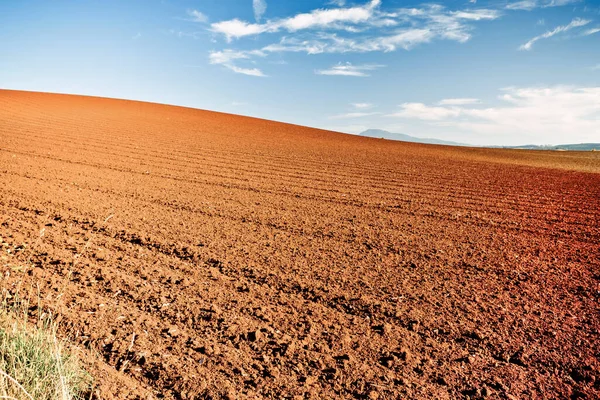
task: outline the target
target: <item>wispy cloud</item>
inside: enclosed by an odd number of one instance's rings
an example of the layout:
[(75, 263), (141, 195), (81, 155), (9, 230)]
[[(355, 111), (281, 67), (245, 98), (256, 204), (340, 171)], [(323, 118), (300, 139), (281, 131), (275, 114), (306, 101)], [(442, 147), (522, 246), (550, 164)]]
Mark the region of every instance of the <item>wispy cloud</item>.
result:
[(194, 22), (204, 23), (208, 22), (208, 17), (200, 11), (192, 9), (193, 10), (188, 10), (188, 14)]
[(595, 34), (600, 32), (600, 28), (592, 28), (587, 30), (582, 33), (583, 36), (587, 36)]
[(361, 118), (369, 116), (378, 115), (381, 113), (377, 112), (351, 112), (353, 113), (348, 113), (331, 116), (330, 115), (329, 119), (348, 119)]
[(559, 26), (552, 30), (548, 31), (541, 35), (535, 37), (519, 47), (519, 50), (530, 50), (536, 42), (540, 40), (549, 38), (561, 33), (563, 33), (575, 28), (584, 26), (591, 22), (590, 20), (586, 20), (578, 18), (574, 18), (568, 25)]
[[(381, 0), (371, 0), (362, 5), (344, 7), (343, 2), (335, 3), (339, 8), (325, 8), (295, 15), (284, 19), (268, 20), (263, 23), (252, 23), (238, 19), (234, 19), (213, 23), (210, 28), (213, 33), (224, 36), (229, 43), (236, 39), (270, 33), (287, 33), (276, 42), (255, 50), (262, 56), (274, 53), (293, 52), (311, 54), (342, 53), (391, 52), (401, 49), (410, 50), (417, 46), (437, 40), (448, 40), (463, 43), (470, 40), (475, 23), (494, 20), (501, 17), (502, 11), (481, 8), (477, 9), (449, 10), (442, 5), (429, 4), (413, 8), (403, 8), (387, 11), (381, 10)], [(364, 71), (345, 70), (339, 67), (317, 72), (331, 75), (368, 76)]]
[(509, 10), (533, 10), (533, 9), (538, 7), (538, 2), (535, 0), (524, 0), (522, 1), (515, 2), (513, 3), (509, 3), (505, 8)]
[(372, 19), (375, 14), (375, 10), (380, 4), (382, 0), (371, 0), (367, 5), (347, 8), (324, 9), (320, 9), (307, 13), (298, 14), (292, 17), (272, 21), (268, 21), (263, 24), (257, 23), (249, 23), (238, 19), (234, 19), (215, 23), (211, 25), (213, 31), (224, 35), (228, 41), (246, 36), (256, 35), (269, 32), (278, 32), (282, 30), (293, 32), (316, 28), (332, 28), (339, 27), (339, 24), (355, 24), (364, 23)]
[(259, 23), (262, 18), (262, 17), (266, 11), (267, 7), (267, 5), (266, 0), (253, 0), (253, 8), (255, 19)]
[(492, 107), (440, 106), (421, 103), (403, 103), (399, 111), (390, 115), (397, 118), (419, 120), (426, 123), (480, 135), (489, 134), (497, 143), (509, 137), (513, 143), (529, 138), (543, 143), (560, 142), (572, 136), (573, 132), (578, 132), (579, 136), (585, 140), (594, 140), (600, 130), (600, 87), (587, 87), (555, 86), (535, 88), (506, 88), (498, 98), (501, 102), (500, 106)]
[(189, 32), (171, 29), (165, 33), (175, 36), (179, 38), (189, 38), (198, 39), (202, 36), (206, 34), (206, 32), (201, 31), (197, 31)]
[(351, 103), (352, 106), (356, 109), (368, 109), (373, 107), (374, 105), (370, 103)]
[(446, 99), (442, 100), (437, 104), (442, 105), (452, 105), (456, 106), (467, 105), (479, 104), (481, 102), (479, 99), (471, 98), (452, 98), (450, 99)]
[(133, 39), (131, 40), (137, 40), (141, 38), (142, 36), (143, 35), (139, 32), (131, 38)]
[(259, 68), (246, 68), (238, 66), (235, 62), (239, 60), (247, 60), (254, 56), (264, 56), (264, 53), (257, 51), (241, 51), (226, 50), (220, 51), (211, 52), (209, 56), (210, 63), (224, 66), (226, 68), (236, 73), (258, 77), (267, 77)]
[(600, 64), (598, 64), (594, 66), (590, 69), (595, 70), (600, 70)]
[(393, 117), (408, 118), (425, 120), (429, 121), (440, 120), (452, 117), (457, 117), (461, 114), (461, 110), (457, 107), (445, 107), (429, 106), (422, 103), (404, 103), (400, 105), (401, 109), (400, 111), (387, 115)]
[(366, 71), (371, 71), (385, 66), (381, 65), (373, 65), (369, 64), (361, 65), (352, 65), (351, 63), (347, 63), (343, 64), (341, 63), (325, 70), (316, 70), (315, 73), (319, 75), (347, 76), (358, 77), (367, 77), (371, 75)]
[(506, 4), (505, 8), (509, 10), (525, 10), (530, 11), (537, 8), (544, 8), (564, 6), (580, 2), (582, 0), (523, 0)]

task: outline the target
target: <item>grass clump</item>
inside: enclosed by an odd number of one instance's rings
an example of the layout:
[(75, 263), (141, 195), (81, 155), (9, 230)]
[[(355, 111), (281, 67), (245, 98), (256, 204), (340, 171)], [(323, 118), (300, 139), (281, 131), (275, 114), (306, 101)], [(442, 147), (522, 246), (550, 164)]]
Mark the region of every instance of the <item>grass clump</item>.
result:
[(0, 399), (29, 400), (68, 400), (83, 399), (83, 394), (90, 391), (91, 379), (89, 375), (82, 367), (77, 357), (67, 351), (63, 342), (59, 341), (56, 336), (57, 325), (48, 314), (39, 314), (35, 322), (30, 324), (28, 314), (29, 307), (27, 302), (17, 300), (10, 303), (4, 301), (0, 308)]

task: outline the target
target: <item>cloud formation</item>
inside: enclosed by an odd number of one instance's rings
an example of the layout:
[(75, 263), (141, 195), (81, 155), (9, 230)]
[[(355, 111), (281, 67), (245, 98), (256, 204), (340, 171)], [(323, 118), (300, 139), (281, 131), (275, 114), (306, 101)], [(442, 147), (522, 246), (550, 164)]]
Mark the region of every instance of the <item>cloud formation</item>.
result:
[(258, 77), (267, 77), (259, 68), (243, 68), (236, 65), (234, 61), (241, 60), (247, 60), (254, 56), (264, 56), (264, 53), (257, 51), (241, 51), (226, 50), (220, 51), (211, 52), (209, 56), (210, 63), (224, 66), (226, 68), (236, 73)]
[(427, 105), (423, 103), (403, 103), (398, 112), (388, 115), (396, 118), (418, 120), (437, 126), (443, 126), (451, 130), (487, 135), (498, 138), (498, 141), (520, 142), (526, 138), (543, 143), (556, 143), (569, 137), (575, 132), (589, 141), (597, 140), (597, 136), (600, 131), (600, 87), (555, 86), (551, 87), (532, 88), (528, 87), (520, 88), (513, 87), (504, 89), (499, 97), (501, 105), (494, 107), (470, 107), (459, 105), (447, 106)]
[(452, 98), (450, 99), (446, 99), (442, 100), (437, 104), (442, 106), (447, 105), (452, 105), (456, 106), (465, 105), (471, 105), (480, 103), (480, 99), (468, 98)]
[(523, 0), (506, 4), (505, 8), (509, 10), (523, 10), (530, 11), (537, 8), (545, 8), (563, 6), (579, 2), (581, 0)]
[[(264, 57), (277, 53), (333, 54), (408, 51), (418, 46), (442, 40), (464, 43), (472, 39), (472, 33), (477, 23), (496, 20), (509, 10), (530, 10), (535, 8), (552, 7), (570, 4), (579, 0), (523, 0), (511, 3), (501, 9), (477, 8), (474, 3), (465, 9), (451, 10), (442, 5), (429, 3), (418, 6), (386, 10), (381, 7), (382, 0), (363, 0), (364, 4), (348, 5), (346, 1), (335, 0), (327, 2), (325, 7), (283, 18), (261, 21), (267, 5), (265, 0), (253, 0), (256, 22), (248, 22), (237, 18), (212, 23), (209, 28), (216, 38), (223, 37), (228, 44), (249, 37), (277, 34), (274, 41), (250, 51), (241, 51), (230, 49), (212, 52), (216, 54), (223, 52), (242, 53), (246, 60)], [(576, 18), (570, 24), (559, 27), (533, 38), (519, 47), (520, 50), (531, 50), (536, 42), (588, 24), (591, 21)], [(337, 66), (329, 69), (315, 71), (319, 75), (369, 76), (365, 71)], [(256, 76), (265, 76), (258, 68), (241, 68), (231, 59), (225, 66), (231, 70)], [(594, 28), (586, 31), (581, 35), (591, 35), (597, 33), (600, 29)]]
[(600, 32), (600, 28), (592, 28), (587, 30), (582, 33), (582, 36), (587, 36), (595, 34)]
[(367, 77), (371, 75), (366, 71), (371, 71), (385, 66), (381, 65), (373, 65), (369, 64), (361, 65), (352, 65), (351, 63), (347, 63), (343, 64), (341, 63), (325, 70), (316, 70), (315, 73), (319, 75), (349, 76), (356, 77)]
[(586, 20), (579, 18), (575, 18), (567, 25), (559, 26), (552, 30), (548, 31), (541, 35), (535, 37), (519, 47), (519, 50), (530, 50), (537, 41), (555, 36), (555, 35), (566, 32), (575, 28), (584, 26), (591, 22), (590, 20)]
[[(366, 5), (342, 8), (319, 9), (287, 18), (259, 23), (251, 23), (237, 19), (217, 22), (210, 25), (213, 32), (224, 35), (228, 42), (244, 37), (283, 31), (290, 33), (314, 30), (321, 30), (320, 34), (307, 42), (322, 48), (321, 52), (370, 51), (392, 51), (398, 48), (410, 48), (415, 44), (426, 42), (436, 37), (464, 42), (470, 39), (471, 22), (498, 19), (502, 13), (496, 10), (484, 9), (456, 11), (449, 11), (441, 5), (426, 5), (419, 8), (405, 8), (390, 12), (384, 12), (379, 9), (382, 0), (372, 0)], [(334, 30), (354, 34), (362, 34), (360, 38), (350, 40), (334, 35), (328, 37), (321, 33)], [(392, 32), (383, 32), (375, 36), (366, 34), (371, 28), (392, 29)], [(282, 44), (278, 48), (285, 48)]]
[[(329, 29), (339, 27), (343, 24), (355, 24), (364, 23), (372, 19), (375, 14), (375, 10), (380, 4), (382, 0), (371, 0), (367, 5), (347, 8), (319, 9), (306, 13), (298, 14), (292, 17), (270, 21), (263, 23), (249, 23), (236, 18), (231, 20), (214, 23), (211, 26), (213, 32), (224, 35), (228, 42), (246, 36), (256, 35), (269, 32), (270, 33), (278, 32), (283, 30), (289, 32), (295, 32), (303, 30), (318, 28), (325, 28)], [(260, 0), (253, 3), (265, 3)]]
[(255, 19), (259, 23), (261, 19), (265, 12), (266, 12), (267, 6), (266, 0), (253, 0), (253, 8)]
[(373, 107), (373, 104), (369, 103), (351, 103), (352, 106), (357, 109), (368, 109)]
[(208, 17), (204, 14), (201, 12), (197, 10), (188, 10), (188, 14), (194, 22), (204, 23), (208, 22)]
[[(344, 7), (342, 2), (337, 2), (338, 8), (325, 8), (295, 15), (285, 19), (268, 20), (263, 23), (252, 23), (238, 19), (234, 19), (213, 23), (210, 28), (212, 32), (223, 36), (228, 43), (246, 37), (278, 32), (288, 33), (275, 42), (254, 50), (262, 56), (274, 53), (290, 52), (311, 54), (342, 53), (392, 52), (400, 49), (410, 50), (419, 45), (438, 40), (449, 40), (463, 43), (470, 40), (474, 22), (495, 20), (502, 15), (501, 11), (486, 9), (471, 9), (452, 11), (440, 5), (429, 4), (413, 8), (402, 8), (387, 12), (380, 9), (381, 0), (371, 0), (362, 5)], [(339, 67), (317, 72), (324, 75), (366, 76), (362, 71), (345, 70)]]

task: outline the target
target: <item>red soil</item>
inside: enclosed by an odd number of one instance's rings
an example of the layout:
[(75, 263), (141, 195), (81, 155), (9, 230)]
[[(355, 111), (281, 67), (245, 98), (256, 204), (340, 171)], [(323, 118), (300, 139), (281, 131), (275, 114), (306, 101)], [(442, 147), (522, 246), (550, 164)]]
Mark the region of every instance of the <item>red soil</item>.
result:
[(600, 153), (515, 151), (431, 146), (357, 137), (257, 119), (163, 105), (76, 96), (0, 91), (0, 268), (4, 290), (39, 293), (42, 306), (60, 316), (61, 335), (89, 353), (99, 398), (167, 398), (373, 399), (538, 398), (600, 398)]

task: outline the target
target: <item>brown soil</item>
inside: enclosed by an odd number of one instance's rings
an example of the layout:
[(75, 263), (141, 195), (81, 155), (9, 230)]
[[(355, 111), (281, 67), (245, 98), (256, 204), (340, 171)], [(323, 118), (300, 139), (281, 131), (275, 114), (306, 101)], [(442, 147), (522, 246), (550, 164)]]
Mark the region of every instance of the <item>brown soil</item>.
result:
[(327, 399), (600, 398), (600, 153), (510, 151), (429, 146), (358, 137), (257, 119), (177, 107), (109, 99), (0, 90), (0, 270), (5, 291), (39, 294), (42, 308), (54, 311), (61, 321), (61, 335), (89, 352), (99, 398)]

